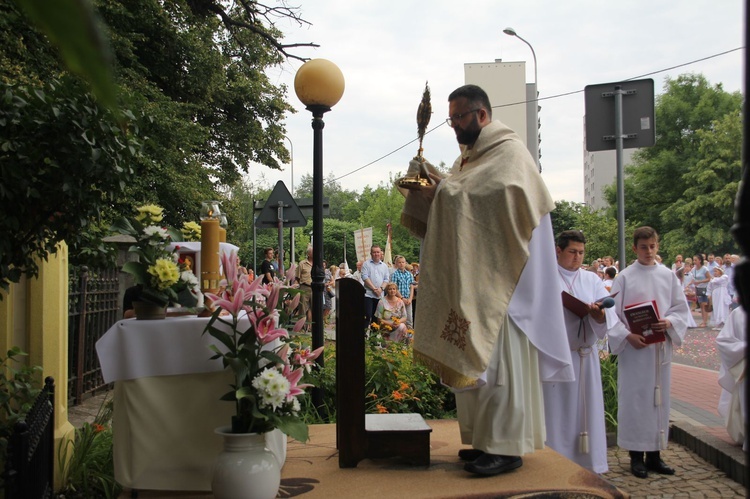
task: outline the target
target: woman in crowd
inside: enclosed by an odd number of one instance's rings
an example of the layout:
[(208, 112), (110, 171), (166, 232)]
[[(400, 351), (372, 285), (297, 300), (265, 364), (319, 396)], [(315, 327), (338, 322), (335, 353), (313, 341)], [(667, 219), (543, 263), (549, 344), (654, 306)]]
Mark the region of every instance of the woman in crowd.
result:
[(380, 300), (376, 309), (375, 316), (379, 321), (381, 326), (386, 325), (391, 328), (390, 339), (394, 341), (402, 341), (407, 339), (406, 314), (405, 306), (402, 299), (399, 297), (397, 284), (391, 282), (386, 285), (385, 290), (385, 294)]
[(702, 255), (696, 254), (693, 258), (694, 266), (692, 273), (693, 280), (692, 283), (695, 288), (696, 297), (701, 316), (702, 321), (699, 327), (706, 327), (708, 320), (708, 312), (707, 308), (708, 304), (707, 287), (711, 277), (707, 269), (704, 264), (704, 259)]

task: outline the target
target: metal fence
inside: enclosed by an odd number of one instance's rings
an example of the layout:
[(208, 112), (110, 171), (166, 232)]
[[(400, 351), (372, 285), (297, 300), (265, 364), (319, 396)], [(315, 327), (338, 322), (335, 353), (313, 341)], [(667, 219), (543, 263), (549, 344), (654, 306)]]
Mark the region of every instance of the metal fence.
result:
[(55, 390), (53, 377), (46, 377), (45, 385), (24, 419), (16, 423), (8, 441), (8, 450), (4, 473), (5, 479), (5, 497), (21, 499), (49, 499), (53, 498), (54, 458), (54, 412)]
[(102, 378), (101, 370), (95, 348), (95, 343), (117, 320), (119, 293), (119, 272), (115, 269), (90, 269), (83, 267), (71, 269), (69, 281), (69, 311), (68, 326), (69, 346), (68, 393), (69, 405), (81, 404), (84, 395), (93, 393), (106, 386)]

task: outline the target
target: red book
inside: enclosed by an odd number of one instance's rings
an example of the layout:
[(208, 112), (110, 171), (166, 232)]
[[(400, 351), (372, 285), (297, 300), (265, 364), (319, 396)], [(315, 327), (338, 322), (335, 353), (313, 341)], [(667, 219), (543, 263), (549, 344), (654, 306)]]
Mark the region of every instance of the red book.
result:
[(663, 332), (654, 331), (651, 326), (659, 321), (659, 314), (656, 302), (652, 301), (637, 303), (629, 305), (624, 308), (623, 313), (627, 321), (631, 333), (639, 334), (645, 338), (647, 344), (651, 344), (660, 342), (664, 342), (666, 338)]

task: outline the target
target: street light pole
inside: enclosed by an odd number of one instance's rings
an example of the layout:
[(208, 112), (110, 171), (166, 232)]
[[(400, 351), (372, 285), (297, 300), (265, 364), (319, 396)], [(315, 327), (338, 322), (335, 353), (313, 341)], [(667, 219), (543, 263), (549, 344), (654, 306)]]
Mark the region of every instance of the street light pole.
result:
[[(313, 149), (313, 245), (312, 294), (312, 348), (316, 349), (324, 346), (323, 300), (325, 274), (323, 267), (323, 135), (324, 122), (322, 117), (340, 100), (344, 90), (344, 78), (339, 68), (330, 61), (323, 59), (313, 59), (302, 65), (295, 75), (295, 92), (300, 100), (313, 115), (312, 126), (314, 134)], [(313, 390), (313, 404), (318, 408), (322, 408), (323, 397), (321, 389), (317, 388)], [(324, 355), (319, 355), (315, 362), (322, 368), (324, 364)]]
[[(530, 48), (532, 54), (534, 65), (534, 82), (532, 92), (527, 92), (527, 99), (533, 107), (531, 113), (532, 119), (527, 121), (527, 146), (536, 162), (540, 173), (542, 172), (539, 156), (539, 139), (538, 132), (539, 122), (538, 113), (539, 109), (538, 102), (538, 84), (537, 61), (536, 55), (533, 47), (528, 41), (523, 38), (511, 27), (507, 27), (502, 31), (507, 35), (516, 37), (524, 43)], [(534, 136), (538, 136), (536, 140), (532, 140)]]
[[(285, 139), (289, 141), (290, 147), (291, 159), (290, 163), (291, 167), (291, 193), (293, 199), (294, 197), (294, 151), (293, 144), (291, 140), (288, 136), (284, 136)], [(292, 265), (296, 263), (295, 232), (295, 228), (291, 226), (290, 231), (290, 245), (291, 257), (290, 261)]]

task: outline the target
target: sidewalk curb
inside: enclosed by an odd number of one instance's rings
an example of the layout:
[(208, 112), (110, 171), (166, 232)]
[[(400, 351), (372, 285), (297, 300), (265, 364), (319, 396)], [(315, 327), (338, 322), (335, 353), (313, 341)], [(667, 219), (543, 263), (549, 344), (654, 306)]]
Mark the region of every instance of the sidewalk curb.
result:
[(745, 454), (741, 447), (733, 445), (707, 432), (700, 427), (684, 422), (672, 422), (670, 436), (670, 440), (687, 448), (718, 469), (727, 474), (727, 476), (747, 488), (749, 482), (747, 471)]

